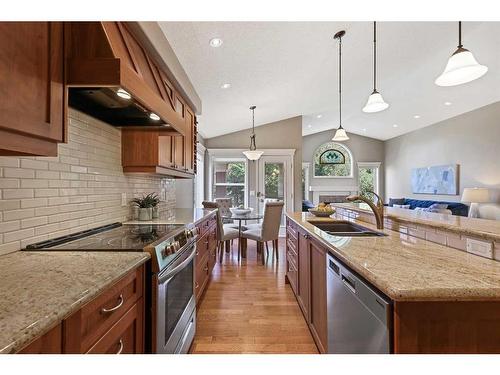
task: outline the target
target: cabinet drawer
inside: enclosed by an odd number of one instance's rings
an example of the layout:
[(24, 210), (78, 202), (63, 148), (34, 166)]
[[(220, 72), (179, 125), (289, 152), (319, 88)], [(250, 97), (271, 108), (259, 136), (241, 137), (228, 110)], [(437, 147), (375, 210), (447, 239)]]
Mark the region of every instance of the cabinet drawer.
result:
[(85, 353), (130, 309), (143, 294), (144, 272), (144, 266), (142, 266), (131, 272), (96, 298), (88, 303), (79, 310), (64, 321), (64, 350), (68, 353)]
[(144, 345), (143, 340), (143, 299), (141, 298), (109, 329), (90, 349), (87, 353), (90, 354), (129, 354), (144, 353), (143, 349)]
[(287, 253), (286, 266), (287, 264), (287, 270), (286, 274), (291, 287), (294, 293), (297, 294), (298, 270), (297, 272), (297, 268), (296, 263), (292, 258), (290, 258)]
[(206, 234), (204, 235), (196, 241), (196, 254), (195, 263), (203, 258), (208, 251), (209, 245), (209, 236), (210, 235)]
[(202, 258), (200, 262), (196, 264), (195, 277), (195, 292), (196, 301), (198, 302), (208, 282), (209, 274), (209, 253), (207, 252)]

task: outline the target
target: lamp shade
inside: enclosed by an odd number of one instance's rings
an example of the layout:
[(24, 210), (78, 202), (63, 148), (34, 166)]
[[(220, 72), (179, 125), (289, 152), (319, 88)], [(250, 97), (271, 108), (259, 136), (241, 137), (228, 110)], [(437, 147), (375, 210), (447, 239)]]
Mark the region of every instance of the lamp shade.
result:
[(464, 190), (462, 196), (461, 201), (467, 203), (486, 203), (490, 202), (490, 198), (489, 189), (485, 188), (464, 188)]
[(449, 59), (444, 71), (434, 82), (439, 86), (453, 86), (463, 84), (472, 81), (481, 77), (488, 71), (488, 67), (479, 64), (470, 51), (464, 48), (458, 48), (455, 52)]
[(348, 138), (346, 131), (341, 127), (337, 129), (335, 134), (333, 138), (331, 139), (334, 141), (344, 141), (349, 140), (349, 136)]
[(248, 159), (253, 161), (257, 160), (261, 157), (264, 152), (263, 151), (255, 150), (246, 150), (248, 151), (243, 151), (243, 153)]
[(381, 94), (376, 91), (374, 91), (369, 97), (367, 102), (365, 106), (362, 110), (367, 113), (373, 113), (382, 111), (388, 108), (389, 104), (385, 102)]

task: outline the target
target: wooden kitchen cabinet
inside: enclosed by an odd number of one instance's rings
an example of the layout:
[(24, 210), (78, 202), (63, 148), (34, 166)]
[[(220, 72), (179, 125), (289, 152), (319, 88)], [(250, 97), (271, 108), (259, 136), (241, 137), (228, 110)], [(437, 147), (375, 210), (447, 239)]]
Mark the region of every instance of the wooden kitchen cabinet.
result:
[(64, 52), (63, 47), (64, 37), (63, 22), (0, 22), (0, 97), (0, 155), (26, 155), (53, 156), (57, 155), (57, 144), (66, 140), (66, 91), (64, 85)]
[(199, 233), (199, 237), (197, 240), (197, 249), (195, 261), (195, 294), (197, 305), (199, 303), (207, 286), (213, 269), (216, 263), (217, 257), (217, 226), (215, 213), (197, 224), (197, 226)]
[(287, 269), (286, 278), (290, 285), (296, 297), (315, 342), (318, 348), (321, 353), (327, 353), (327, 333), (326, 278), (326, 257), (327, 249), (319, 243), (315, 241), (292, 221), (287, 218), (287, 228), (286, 232), (287, 248)]
[(36, 339), (18, 352), (20, 354), (62, 354), (62, 324), (58, 324), (57, 326), (52, 329), (42, 336)]
[(116, 283), (89, 302), (76, 312), (63, 321), (63, 353), (90, 353), (95, 354), (118, 353), (144, 353), (144, 265), (132, 271)]
[(309, 302), (310, 298), (310, 272), (309, 268), (310, 256), (309, 246), (310, 247), (309, 235), (303, 231), (298, 231), (298, 281), (296, 297), (298, 302), (307, 321), (309, 321), (309, 310), (310, 306)]

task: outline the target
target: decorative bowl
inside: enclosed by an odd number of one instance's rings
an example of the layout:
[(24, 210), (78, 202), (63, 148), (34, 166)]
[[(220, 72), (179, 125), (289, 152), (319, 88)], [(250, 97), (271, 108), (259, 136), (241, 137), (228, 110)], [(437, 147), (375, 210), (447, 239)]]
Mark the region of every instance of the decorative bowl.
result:
[(252, 212), (253, 210), (253, 208), (240, 208), (234, 207), (229, 209), (233, 215), (245, 215)]
[(316, 209), (312, 208), (311, 207), (308, 211), (315, 216), (320, 217), (328, 217), (333, 214), (335, 213), (335, 209), (333, 209), (326, 211), (320, 211)]

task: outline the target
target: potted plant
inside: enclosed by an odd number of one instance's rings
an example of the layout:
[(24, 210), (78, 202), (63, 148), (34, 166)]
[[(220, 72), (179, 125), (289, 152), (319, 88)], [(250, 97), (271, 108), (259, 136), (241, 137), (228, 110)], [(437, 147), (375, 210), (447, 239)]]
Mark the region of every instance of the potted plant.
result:
[(152, 197), (153, 192), (152, 194), (144, 195), (140, 198), (133, 198), (132, 203), (139, 207), (139, 212), (138, 219), (141, 221), (148, 221), (152, 219), (152, 211), (154, 199)]

